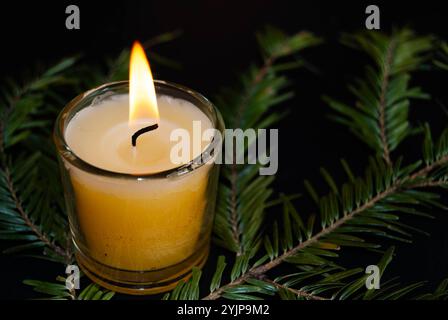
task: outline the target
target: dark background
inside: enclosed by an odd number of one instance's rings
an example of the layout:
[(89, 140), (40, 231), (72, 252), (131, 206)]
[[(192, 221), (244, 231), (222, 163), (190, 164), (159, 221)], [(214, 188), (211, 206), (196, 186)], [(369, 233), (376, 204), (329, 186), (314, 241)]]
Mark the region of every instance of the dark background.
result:
[[(306, 29), (326, 39), (326, 44), (307, 52), (308, 70), (302, 69), (288, 74), (293, 81), (296, 97), (284, 105), (290, 110), (290, 116), (280, 123), (280, 165), (275, 184), (276, 191), (289, 193), (304, 192), (303, 179), (312, 180), (322, 193), (327, 191), (319, 175), (319, 166), (326, 166), (338, 181), (343, 181), (343, 172), (339, 165), (339, 158), (343, 157), (361, 172), (371, 152), (365, 145), (357, 140), (344, 128), (326, 119), (329, 109), (320, 99), (323, 94), (351, 101), (345, 86), (355, 77), (363, 75), (363, 66), (368, 61), (364, 55), (342, 46), (338, 41), (340, 33), (364, 29), (365, 9), (368, 4), (378, 4), (381, 10), (381, 30), (388, 31), (394, 26), (410, 26), (421, 34), (433, 33), (447, 40), (446, 15), (442, 1), (411, 2), (407, 1), (370, 2), (356, 1), (299, 1), (260, 0), (256, 1), (118, 1), (84, 1), (32, 2), (14, 1), (2, 2), (0, 6), (0, 34), (1, 38), (0, 75), (19, 79), (39, 62), (51, 63), (65, 56), (81, 53), (89, 63), (101, 63), (106, 56), (114, 56), (136, 39), (145, 40), (167, 31), (182, 30), (184, 34), (175, 41), (157, 49), (158, 52), (181, 63), (183, 69), (177, 70), (162, 67), (154, 71), (157, 78), (185, 84), (211, 98), (224, 86), (232, 85), (237, 76), (252, 62), (260, 62), (254, 33), (269, 23), (291, 33)], [(448, 235), (445, 231), (448, 221), (446, 212), (434, 212), (439, 219), (410, 221), (416, 226), (430, 232), (432, 237), (415, 236), (413, 245), (398, 245), (398, 255), (388, 271), (388, 275), (399, 275), (403, 283), (428, 279), (431, 287), (448, 276)], [(65, 273), (62, 266), (29, 258), (0, 255), (0, 298), (23, 298), (32, 296), (32, 292), (20, 282), (27, 278), (52, 280), (56, 275)], [(446, 86), (447, 74), (421, 72), (413, 79), (436, 98), (434, 102), (416, 102), (412, 104), (411, 118), (415, 125), (429, 120), (436, 133), (445, 126), (447, 118), (440, 105), (447, 101)], [(363, 267), (377, 261), (379, 257), (354, 250), (344, 250), (343, 260), (347, 265)], [(65, 7), (70, 4), (78, 4), (81, 12), (81, 30), (67, 30), (65, 26)], [(420, 153), (420, 141), (414, 139), (393, 155), (407, 154), (410, 161)], [(309, 212), (310, 205), (306, 199), (296, 202), (300, 212)], [(214, 270), (215, 257), (221, 251), (214, 247), (209, 265)]]

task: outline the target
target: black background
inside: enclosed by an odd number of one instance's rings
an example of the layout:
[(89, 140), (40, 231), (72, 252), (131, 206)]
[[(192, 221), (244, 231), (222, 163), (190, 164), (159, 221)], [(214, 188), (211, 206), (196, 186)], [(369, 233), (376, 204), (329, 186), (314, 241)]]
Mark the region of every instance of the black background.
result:
[[(364, 55), (342, 46), (338, 41), (340, 33), (364, 29), (365, 9), (368, 4), (378, 4), (381, 10), (381, 30), (388, 31), (394, 26), (410, 26), (421, 34), (432, 33), (447, 40), (446, 13), (441, 1), (410, 2), (406, 1), (371, 2), (355, 1), (299, 1), (260, 0), (256, 1), (117, 1), (80, 1), (36, 2), (10, 1), (0, 3), (0, 32), (1, 38), (0, 75), (18, 78), (35, 66), (36, 62), (48, 63), (56, 61), (65, 56), (81, 53), (91, 63), (100, 63), (105, 56), (113, 56), (136, 39), (145, 40), (164, 32), (181, 29), (184, 33), (179, 39), (162, 47), (157, 51), (183, 64), (181, 70), (162, 68), (154, 71), (157, 78), (185, 84), (211, 98), (224, 86), (232, 85), (237, 76), (253, 61), (260, 62), (254, 33), (269, 23), (291, 33), (306, 29), (326, 39), (326, 43), (318, 48), (309, 50), (305, 55), (310, 67), (287, 74), (293, 81), (296, 97), (283, 106), (290, 110), (290, 116), (280, 123), (280, 165), (275, 187), (278, 192), (304, 192), (303, 179), (310, 179), (323, 193), (327, 190), (319, 175), (319, 167), (326, 166), (338, 181), (344, 179), (338, 158), (343, 157), (360, 171), (366, 163), (370, 150), (340, 126), (327, 119), (328, 107), (320, 100), (323, 94), (351, 101), (345, 86), (356, 76), (361, 76), (366, 59)], [(414, 225), (432, 233), (431, 237), (415, 236), (415, 244), (398, 246), (398, 255), (389, 270), (389, 275), (399, 275), (403, 283), (428, 279), (431, 286), (448, 276), (448, 236), (445, 231), (448, 221), (446, 213), (434, 212), (438, 219), (434, 221), (420, 220), (411, 221)], [(0, 298), (21, 298), (34, 296), (28, 288), (20, 283), (23, 278), (51, 279), (64, 272), (62, 266), (29, 258), (0, 255)], [(420, 72), (414, 80), (435, 98), (432, 102), (415, 102), (412, 106), (411, 117), (415, 125), (429, 120), (436, 132), (446, 125), (447, 117), (440, 105), (447, 102), (446, 86), (447, 74)], [(378, 260), (377, 256), (354, 250), (345, 250), (342, 259), (347, 265), (363, 267)], [(65, 26), (65, 7), (70, 4), (77, 4), (81, 11), (81, 30), (67, 30)], [(419, 139), (406, 142), (398, 153), (407, 154), (410, 161), (418, 156), (421, 148)], [(309, 212), (310, 206), (306, 199), (296, 202), (300, 212)], [(215, 257), (221, 251), (214, 247), (208, 265), (214, 270)]]

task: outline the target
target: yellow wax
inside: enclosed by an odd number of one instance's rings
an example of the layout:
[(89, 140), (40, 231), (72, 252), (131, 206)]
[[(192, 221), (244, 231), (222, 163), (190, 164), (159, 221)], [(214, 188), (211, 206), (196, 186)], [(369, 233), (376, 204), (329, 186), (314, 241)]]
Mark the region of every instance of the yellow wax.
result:
[[(89, 254), (98, 262), (121, 269), (136, 271), (159, 269), (181, 262), (193, 253), (201, 236), (206, 202), (206, 190), (210, 165), (205, 165), (185, 176), (177, 178), (145, 179), (114, 178), (92, 174), (66, 164), (73, 185), (80, 235)], [(193, 120), (200, 121), (202, 131), (212, 127), (211, 120), (196, 107), (187, 101), (164, 96), (158, 98), (160, 120), (158, 129), (144, 134), (137, 139), (137, 147), (133, 148), (130, 141), (132, 130), (128, 125), (128, 95), (120, 95), (81, 110), (70, 121), (67, 127), (65, 137), (68, 145), (78, 157), (97, 167), (116, 172), (136, 174), (154, 173), (179, 166), (170, 161), (170, 150), (174, 143), (170, 141), (170, 133), (174, 128), (185, 128), (193, 137)], [(192, 146), (191, 159), (198, 156), (207, 143), (203, 141), (198, 153)]]

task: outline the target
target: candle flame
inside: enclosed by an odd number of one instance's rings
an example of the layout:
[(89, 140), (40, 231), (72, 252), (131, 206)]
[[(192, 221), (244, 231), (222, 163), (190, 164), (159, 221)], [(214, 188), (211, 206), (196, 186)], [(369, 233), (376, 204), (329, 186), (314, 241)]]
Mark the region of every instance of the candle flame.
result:
[(149, 64), (144, 50), (141, 44), (137, 40), (133, 45), (130, 58), (130, 67), (129, 112), (129, 125), (138, 124), (143, 126), (160, 122), (156, 96), (153, 79)]

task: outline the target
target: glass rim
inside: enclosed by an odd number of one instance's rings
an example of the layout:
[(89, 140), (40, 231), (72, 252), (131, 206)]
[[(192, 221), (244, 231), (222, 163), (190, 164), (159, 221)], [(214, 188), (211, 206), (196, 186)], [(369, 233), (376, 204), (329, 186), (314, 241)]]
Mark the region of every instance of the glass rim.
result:
[[(141, 180), (157, 178), (179, 177), (194, 171), (213, 160), (214, 155), (205, 161), (202, 159), (207, 155), (210, 157), (216, 146), (222, 142), (223, 133), (225, 128), (223, 119), (219, 111), (213, 103), (201, 94), (185, 86), (175, 83), (162, 80), (154, 80), (156, 92), (158, 87), (179, 91), (194, 98), (200, 104), (211, 112), (213, 118), (206, 114), (213, 124), (213, 128), (218, 130), (222, 137), (218, 137), (216, 132), (211, 141), (203, 151), (196, 157), (185, 164), (179, 165), (169, 169), (145, 174), (135, 174), (123, 172), (117, 172), (98, 167), (82, 159), (69, 147), (65, 138), (65, 130), (69, 120), (67, 118), (82, 101), (98, 91), (108, 88), (117, 88), (125, 86), (129, 86), (129, 80), (106, 83), (81, 93), (65, 105), (56, 118), (53, 134), (53, 138), (59, 155), (77, 168), (97, 175), (119, 178), (123, 178), (135, 180)], [(194, 103), (193, 104), (203, 112), (204, 110)]]

